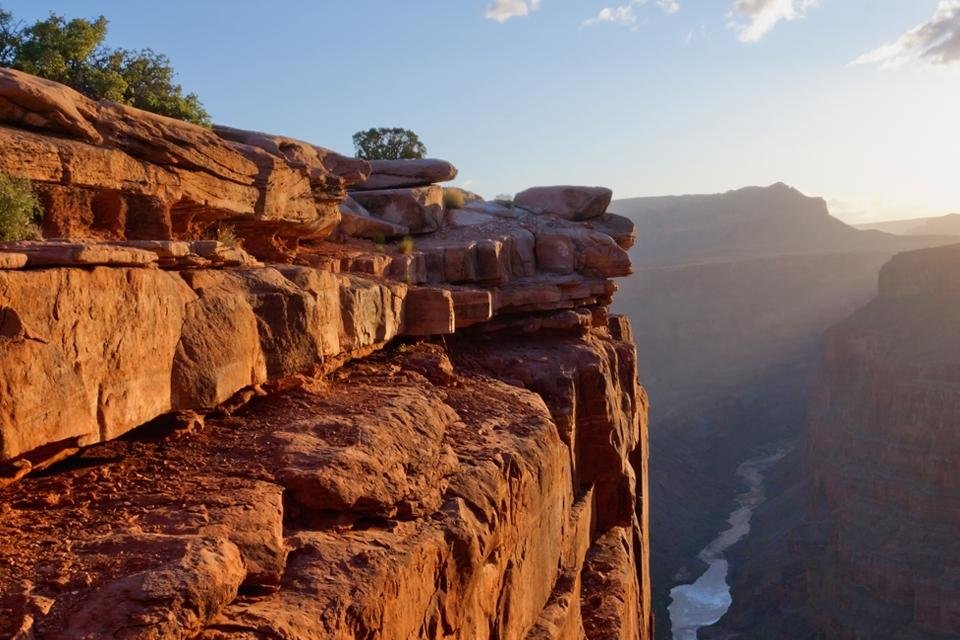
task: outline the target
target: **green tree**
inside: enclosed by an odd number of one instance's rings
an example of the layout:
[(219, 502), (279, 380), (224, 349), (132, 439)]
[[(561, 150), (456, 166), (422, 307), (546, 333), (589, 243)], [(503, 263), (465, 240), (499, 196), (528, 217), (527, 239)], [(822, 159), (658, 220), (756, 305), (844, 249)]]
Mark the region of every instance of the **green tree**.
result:
[(210, 126), (210, 117), (194, 93), (184, 94), (182, 87), (174, 81), (175, 74), (168, 58), (149, 49), (138, 50), (112, 49), (103, 45), (107, 34), (108, 21), (102, 15), (95, 20), (77, 19), (68, 20), (55, 14), (28, 26), (15, 21), (9, 12), (0, 10), (0, 65), (17, 69), (68, 85), (92, 98), (113, 101), (206, 126)]
[(364, 159), (373, 160), (418, 159), (425, 157), (427, 149), (415, 132), (401, 128), (372, 128), (353, 134), (353, 140), (357, 157)]
[(33, 190), (29, 179), (16, 178), (0, 173), (0, 242), (16, 241), (35, 238), (39, 237), (39, 229), (36, 223), (42, 210), (39, 199)]

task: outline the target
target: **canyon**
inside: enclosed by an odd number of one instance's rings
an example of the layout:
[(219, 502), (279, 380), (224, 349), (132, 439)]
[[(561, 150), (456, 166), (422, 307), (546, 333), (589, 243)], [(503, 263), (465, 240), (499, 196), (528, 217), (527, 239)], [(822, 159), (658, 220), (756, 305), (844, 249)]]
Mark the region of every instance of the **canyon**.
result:
[(876, 295), (869, 303), (828, 330), (823, 358), (800, 455), (801, 472), (782, 479), (788, 490), (764, 518), (776, 522), (777, 536), (764, 536), (762, 560), (743, 562), (746, 572), (734, 581), (746, 596), (742, 607), (735, 606), (721, 631), (742, 637), (919, 639), (952, 638), (960, 636), (960, 591), (957, 580), (960, 552), (956, 540), (959, 493), (956, 477), (960, 443), (955, 426), (957, 411), (956, 369), (960, 350), (956, 328), (960, 244), (901, 253), (880, 270)]
[(604, 188), (545, 187), (518, 194), (516, 206), (490, 203), (462, 190), (463, 206), (447, 207), (443, 183), (457, 175), (452, 163), (430, 159), (407, 162), (358, 160), (292, 138), (217, 126), (209, 129), (83, 96), (60, 84), (0, 68), (0, 172), (31, 180), (43, 204), (42, 239), (4, 244), (0, 255), (0, 638), (33, 639), (421, 638), (646, 639), (653, 635), (650, 574), (647, 395), (640, 383), (630, 320), (608, 312), (620, 278), (631, 273), (632, 222), (607, 211), (612, 193)]
[[(759, 595), (795, 554), (782, 533), (803, 509), (796, 486), (801, 477), (799, 446), (813, 397), (825, 330), (865, 305), (875, 294), (878, 271), (894, 254), (911, 249), (954, 242), (949, 236), (900, 236), (854, 229), (831, 216), (825, 202), (779, 183), (768, 187), (752, 187), (720, 194), (615, 200), (611, 208), (637, 224), (637, 242), (630, 252), (637, 271), (624, 281), (613, 308), (633, 318), (641, 376), (651, 398), (652, 573), (658, 638), (671, 639), (668, 609), (671, 588), (695, 582), (708, 566), (697, 556), (727, 525), (728, 514), (735, 509), (735, 496), (746, 489), (736, 476), (737, 468), (764, 447), (790, 445), (795, 449), (770, 471), (766, 489), (768, 500), (755, 512), (750, 534), (728, 552), (734, 606), (719, 626), (736, 619), (739, 634), (763, 627), (759, 620), (773, 606), (805, 606), (771, 588), (766, 598)], [(753, 638), (792, 637), (759, 631)]]

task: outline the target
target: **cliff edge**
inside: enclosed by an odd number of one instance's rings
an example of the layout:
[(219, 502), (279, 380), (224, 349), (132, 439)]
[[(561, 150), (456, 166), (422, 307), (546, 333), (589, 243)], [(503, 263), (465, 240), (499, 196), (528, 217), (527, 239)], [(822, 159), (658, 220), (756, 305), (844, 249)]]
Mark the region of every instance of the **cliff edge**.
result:
[(605, 211), (612, 194), (597, 187), (534, 188), (506, 207), (462, 192), (463, 206), (446, 207), (442, 183), (457, 174), (447, 161), (365, 162), (282, 136), (217, 127), (210, 130), (114, 104), (94, 102), (60, 85), (3, 68), (0, 72), (0, 171), (31, 179), (44, 204), (43, 239), (0, 246), (0, 638), (164, 639), (477, 638), (650, 638), (646, 395), (638, 381), (630, 323), (608, 313), (617, 277), (629, 274), (633, 224)]

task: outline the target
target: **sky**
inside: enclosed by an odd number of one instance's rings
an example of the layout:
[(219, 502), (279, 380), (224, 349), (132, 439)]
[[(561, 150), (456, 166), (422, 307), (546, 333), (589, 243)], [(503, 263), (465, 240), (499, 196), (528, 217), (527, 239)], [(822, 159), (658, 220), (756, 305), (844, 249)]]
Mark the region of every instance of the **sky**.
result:
[(68, 17), (106, 16), (110, 21), (109, 46), (152, 49), (168, 54), (185, 89), (196, 92), (217, 123), (287, 135), (352, 154), (352, 133), (374, 126), (401, 126), (417, 131), (431, 156), (449, 159), (461, 170), (457, 183), (488, 197), (542, 184), (597, 184), (612, 187), (617, 197), (715, 192), (782, 181), (827, 200), (836, 216), (852, 222), (960, 212), (960, 0), (272, 0), (0, 0), (0, 6), (29, 21), (53, 11)]

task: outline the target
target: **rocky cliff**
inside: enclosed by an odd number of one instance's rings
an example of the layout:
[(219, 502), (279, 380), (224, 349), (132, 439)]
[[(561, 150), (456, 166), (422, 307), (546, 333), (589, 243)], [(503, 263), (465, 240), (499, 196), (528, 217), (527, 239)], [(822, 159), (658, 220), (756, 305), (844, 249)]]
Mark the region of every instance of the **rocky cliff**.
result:
[(30, 178), (44, 202), (43, 240), (0, 246), (0, 638), (432, 638), (651, 638), (652, 631), (648, 561), (646, 394), (638, 383), (630, 323), (607, 312), (618, 276), (629, 274), (633, 224), (606, 212), (611, 193), (601, 188), (535, 188), (509, 208), (468, 195), (462, 209), (446, 209), (442, 186), (457, 173), (447, 161), (366, 163), (290, 138), (218, 127), (209, 130), (112, 104), (95, 103), (62, 86), (9, 70), (0, 70), (0, 171)]

